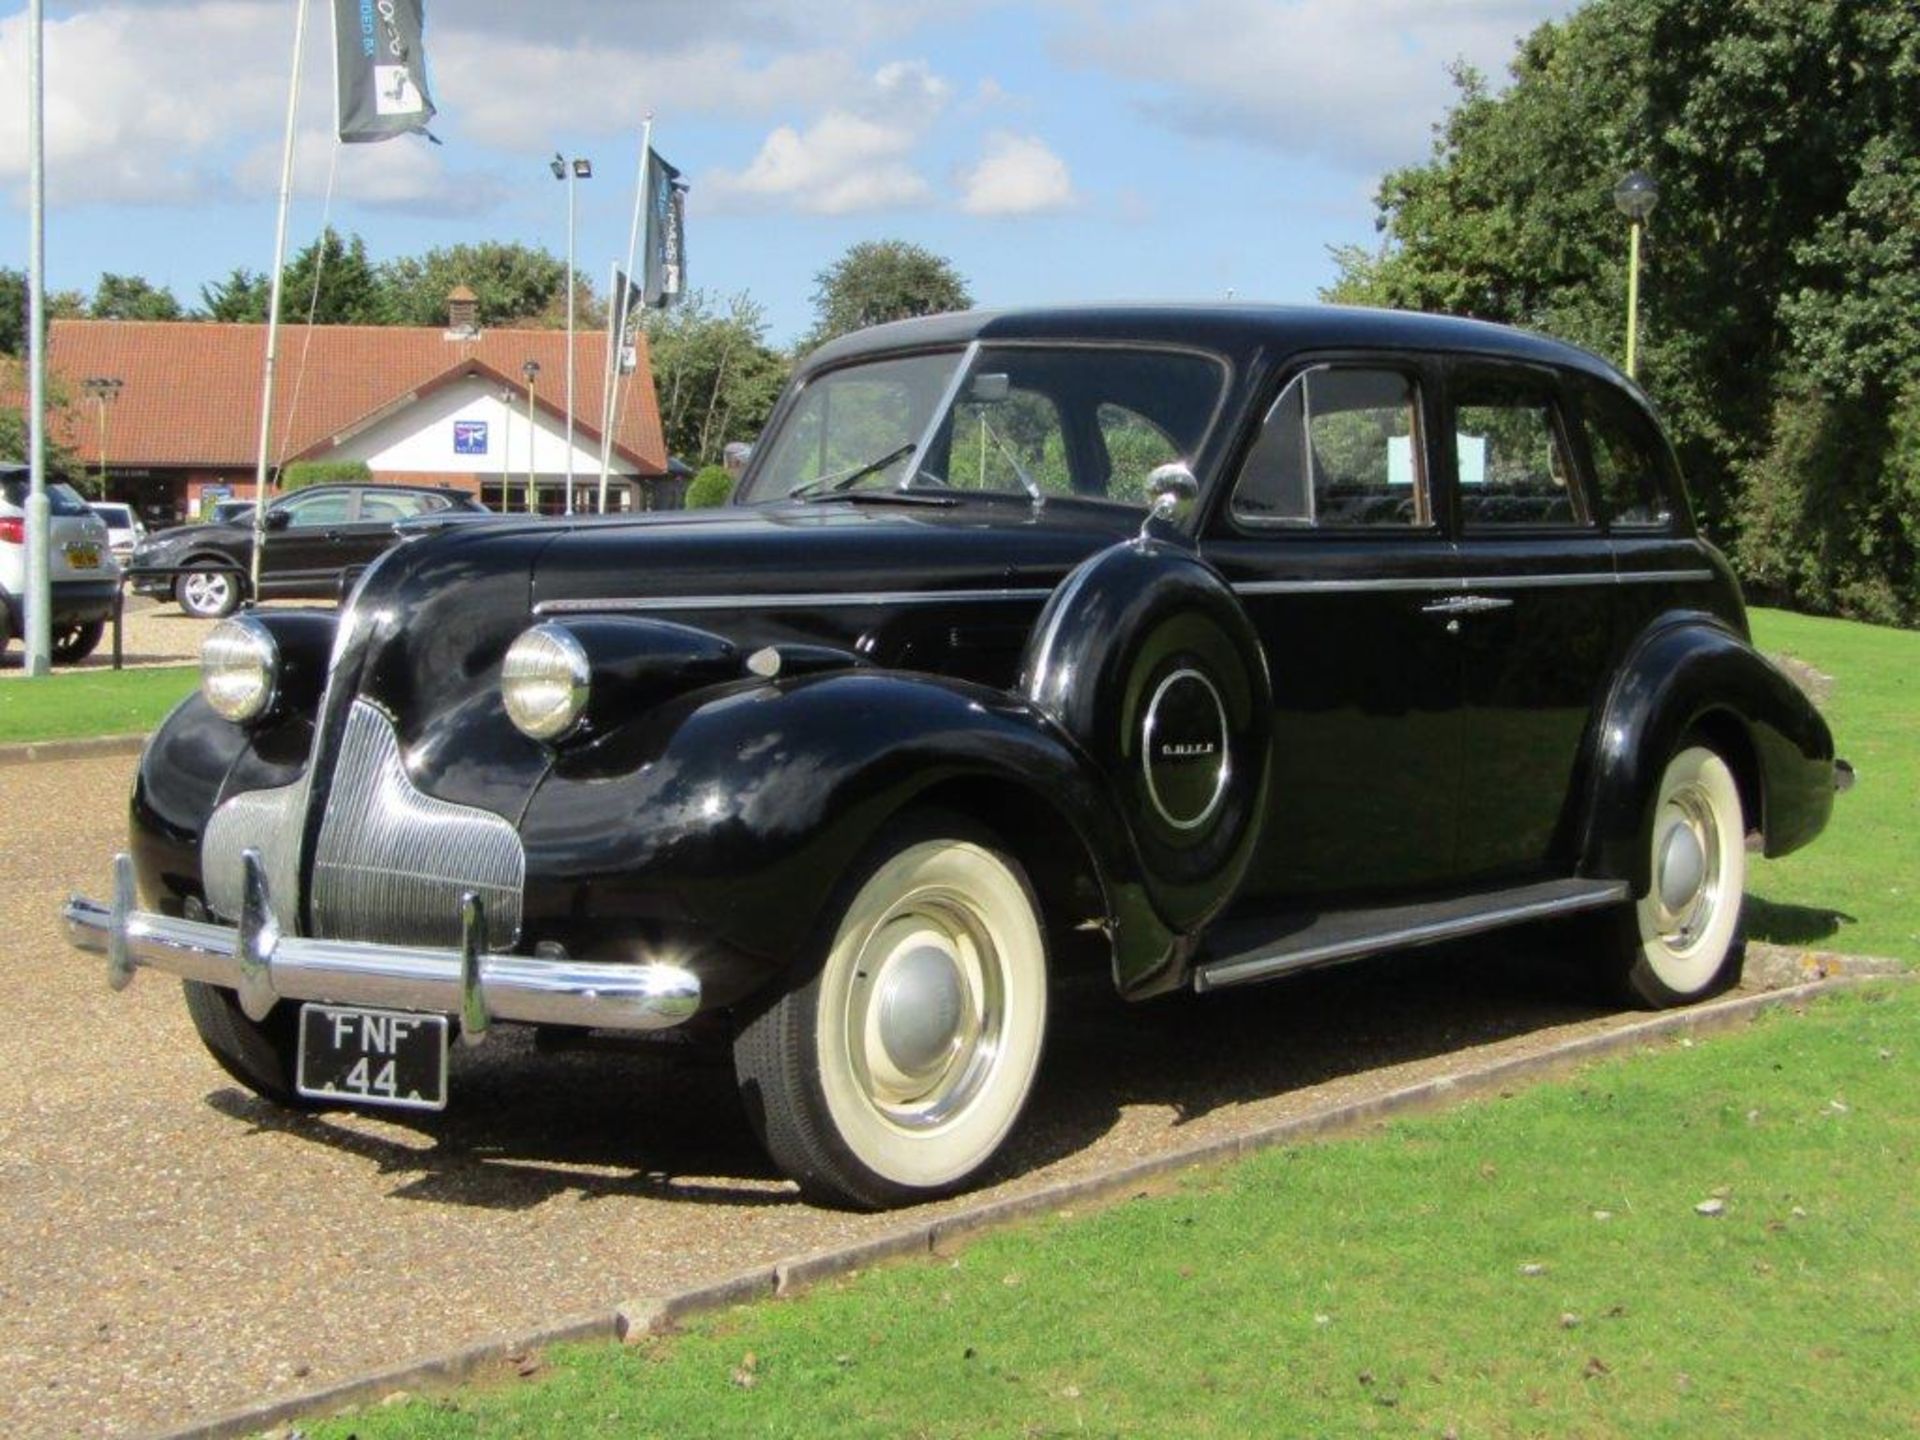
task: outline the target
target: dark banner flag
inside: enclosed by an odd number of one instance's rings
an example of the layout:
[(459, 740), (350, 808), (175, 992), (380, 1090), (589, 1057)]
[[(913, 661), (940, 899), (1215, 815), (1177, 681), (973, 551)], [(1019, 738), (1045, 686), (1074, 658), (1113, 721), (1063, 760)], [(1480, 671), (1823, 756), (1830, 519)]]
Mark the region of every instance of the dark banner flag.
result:
[(404, 133), (423, 133), (436, 111), (428, 94), (422, 38), (424, 0), (334, 0), (339, 140), (350, 143), (382, 141)]
[(680, 172), (651, 150), (648, 157), (648, 206), (644, 276), (644, 302), (648, 307), (665, 308), (685, 291), (685, 246), (684, 199), (688, 186), (679, 179)]
[(609, 318), (609, 332), (615, 342), (615, 352), (609, 366), (622, 376), (630, 374), (637, 368), (637, 337), (640, 327), (641, 310), (647, 303), (642, 288), (616, 266), (612, 293), (614, 297)]

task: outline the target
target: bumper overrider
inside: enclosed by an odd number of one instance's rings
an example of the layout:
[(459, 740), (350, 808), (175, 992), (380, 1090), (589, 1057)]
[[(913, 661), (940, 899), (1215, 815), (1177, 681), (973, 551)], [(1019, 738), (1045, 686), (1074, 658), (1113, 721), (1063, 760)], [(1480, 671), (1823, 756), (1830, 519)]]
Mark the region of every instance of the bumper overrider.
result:
[(638, 1031), (666, 1029), (689, 1020), (700, 1008), (701, 982), (691, 971), (658, 962), (620, 963), (486, 953), (486, 902), (471, 891), (459, 899), (459, 948), (403, 946), (285, 935), (275, 913), (265, 865), (257, 851), (248, 848), (241, 856), (241, 903), (237, 927), (138, 910), (132, 859), (123, 853), (114, 861), (112, 901), (108, 905), (76, 896), (63, 908), (70, 941), (76, 949), (106, 956), (109, 985), (124, 989), (139, 968), (151, 968), (233, 990), (247, 1016), (261, 1021), (280, 1000), (311, 1001), (453, 1016), (467, 1042), (476, 1043), (499, 1021)]

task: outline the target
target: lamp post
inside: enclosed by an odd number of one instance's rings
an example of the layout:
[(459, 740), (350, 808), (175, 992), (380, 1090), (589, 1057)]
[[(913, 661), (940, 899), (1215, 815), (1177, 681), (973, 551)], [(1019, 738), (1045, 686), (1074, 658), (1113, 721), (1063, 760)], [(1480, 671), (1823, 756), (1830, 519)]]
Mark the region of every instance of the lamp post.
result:
[(82, 387), (95, 399), (98, 409), (98, 420), (100, 435), (99, 477), (101, 498), (106, 499), (108, 436), (108, 405), (116, 400), (124, 385), (122, 378), (106, 376), (91, 376), (82, 381)]
[(503, 513), (510, 509), (510, 453), (511, 423), (513, 415), (514, 394), (509, 386), (503, 386), (498, 396), (503, 408), (500, 454), (501, 459), (500, 476), (500, 508)]
[(575, 376), (574, 355), (576, 296), (575, 272), (576, 185), (578, 180), (592, 178), (591, 160), (575, 157), (570, 163), (557, 151), (549, 165), (554, 177), (566, 185), (568, 226), (567, 280), (566, 401), (566, 494), (564, 512), (573, 513)]
[(535, 416), (535, 386), (541, 367), (538, 361), (529, 358), (523, 363), (522, 372), (526, 382), (528, 411), (528, 445), (529, 449), (527, 495), (527, 513), (537, 514), (535, 467), (535, 444), (537, 436), (537, 424)]
[(1658, 202), (1658, 187), (1650, 175), (1639, 169), (1624, 176), (1613, 189), (1613, 199), (1617, 209), (1630, 221), (1630, 243), (1625, 371), (1629, 378), (1636, 376), (1640, 256), (1642, 227)]

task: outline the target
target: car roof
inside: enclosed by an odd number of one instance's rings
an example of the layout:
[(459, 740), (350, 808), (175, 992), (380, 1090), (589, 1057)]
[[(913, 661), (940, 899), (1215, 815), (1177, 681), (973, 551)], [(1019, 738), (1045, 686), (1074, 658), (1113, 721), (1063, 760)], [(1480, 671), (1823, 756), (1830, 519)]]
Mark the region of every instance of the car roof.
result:
[(1584, 349), (1513, 327), (1464, 318), (1406, 311), (1325, 305), (1275, 305), (1223, 302), (1203, 304), (1120, 304), (954, 312), (877, 326), (836, 339), (815, 351), (804, 364), (809, 371), (872, 353), (1000, 340), (1121, 341), (1199, 346), (1244, 362), (1259, 353), (1284, 354), (1310, 350), (1362, 349), (1440, 351), (1546, 363), (1580, 371), (1607, 383), (1638, 389), (1608, 362)]

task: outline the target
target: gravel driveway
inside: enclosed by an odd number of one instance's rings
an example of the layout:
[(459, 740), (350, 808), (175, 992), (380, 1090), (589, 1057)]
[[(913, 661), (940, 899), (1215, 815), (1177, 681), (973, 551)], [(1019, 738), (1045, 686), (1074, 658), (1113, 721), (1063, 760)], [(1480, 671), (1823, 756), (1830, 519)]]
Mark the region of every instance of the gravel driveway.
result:
[[(186, 615), (175, 603), (128, 594), (123, 619), (123, 664), (126, 669), (198, 663), (200, 646), (210, 622)], [(112, 632), (109, 626), (96, 651), (80, 664), (56, 666), (56, 674), (112, 669)], [(23, 646), (15, 641), (0, 654), (0, 680), (22, 676)], [(310, 600), (271, 600), (264, 603), (270, 608), (332, 607)]]
[[(399, 1121), (347, 1113), (287, 1116), (235, 1089), (199, 1048), (173, 980), (147, 972), (119, 997), (105, 989), (100, 962), (67, 949), (55, 913), (70, 889), (103, 894), (109, 854), (123, 842), (130, 757), (9, 767), (0, 837), (0, 932), (8, 936), (7, 1062), (0, 1076), (0, 1334), (0, 1434), (121, 1434), (177, 1425), (270, 1397), (891, 1228), (897, 1221), (810, 1209), (772, 1174), (749, 1133), (720, 1058), (619, 1052), (540, 1053), (510, 1030), (453, 1057), (452, 1111)], [(1593, 1011), (1558, 995), (1529, 962), (1562, 938), (1548, 929), (1508, 943), (1365, 964), (1252, 991), (1126, 1009), (1088, 994), (1064, 1009), (1033, 1108), (1000, 1172), (1000, 1194), (1458, 1067), (1468, 1057), (1517, 1053), (1632, 1018)]]

